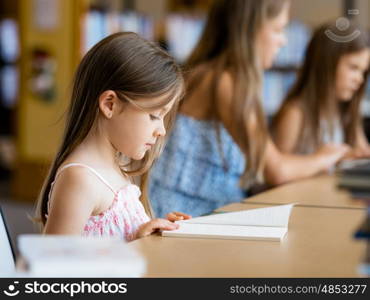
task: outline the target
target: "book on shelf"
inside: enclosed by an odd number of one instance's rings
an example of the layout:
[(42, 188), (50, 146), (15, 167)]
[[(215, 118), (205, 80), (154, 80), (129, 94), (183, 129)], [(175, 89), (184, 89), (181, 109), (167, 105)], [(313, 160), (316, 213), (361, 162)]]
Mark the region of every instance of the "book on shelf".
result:
[(162, 236), (171, 237), (202, 238), (227, 239), (260, 240), (281, 241), (287, 232), (290, 214), (294, 204), (289, 204), (233, 212), (220, 213), (207, 216), (198, 217), (178, 222), (180, 226), (179, 229), (171, 231), (162, 231)]
[(146, 264), (144, 258), (129, 244), (118, 238), (84, 237), (80, 236), (62, 235), (49, 235), (23, 234), (18, 237), (18, 242), (22, 268), (18, 271), (26, 272), (27, 276), (34, 277), (139, 277), (143, 276), (146, 270)]

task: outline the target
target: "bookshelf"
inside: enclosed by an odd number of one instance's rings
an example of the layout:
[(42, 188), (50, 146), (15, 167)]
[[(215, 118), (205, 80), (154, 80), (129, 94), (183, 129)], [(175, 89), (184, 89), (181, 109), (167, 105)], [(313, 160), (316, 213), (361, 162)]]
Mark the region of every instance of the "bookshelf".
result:
[[(16, 109), (17, 114), (15, 139), (16, 157), (15, 166), (12, 172), (10, 185), (12, 199), (34, 202), (37, 197), (51, 161), (58, 146), (63, 132), (63, 113), (67, 108), (70, 82), (79, 58), (78, 51), (80, 38), (79, 21), (85, 0), (71, 0), (55, 1), (35, 0), (31, 1), (25, 0), (20, 0), (18, 9), (19, 21), (20, 60), (19, 65), (20, 75), (19, 98)], [(47, 78), (48, 86), (52, 86), (53, 94), (47, 94), (39, 82)]]
[[(123, 30), (135, 31), (148, 39), (159, 42), (180, 63), (184, 62), (198, 40), (204, 27), (207, 12), (213, 0), (198, 1), (194, 0), (161, 0), (161, 12), (151, 13), (147, 8), (143, 13), (143, 8), (147, 5), (144, 0), (128, 1), (122, 1), (112, 0), (108, 1), (96, 0), (89, 0), (90, 6), (86, 14), (84, 26), (85, 36), (83, 53), (96, 42), (105, 36), (116, 31)], [(276, 113), (284, 97), (295, 80), (299, 68), (303, 59), (306, 47), (311, 35), (311, 28), (314, 24), (307, 24), (300, 20), (299, 16), (303, 14), (302, 7), (298, 6), (299, 11), (289, 24), (286, 30), (288, 44), (280, 50), (274, 66), (265, 72), (263, 92), (263, 103), (266, 114), (270, 118)], [(363, 105), (362, 111), (365, 117), (370, 117), (370, 82), (366, 98)], [(338, 12), (348, 10), (349, 4), (344, 1), (340, 6), (340, 0), (336, 6)], [(370, 127), (368, 131), (370, 137)]]
[(18, 14), (18, 1), (4, 2), (0, 2), (0, 180), (8, 180), (13, 166), (15, 157), (14, 152), (14, 142), (16, 113), (16, 109), (18, 100), (19, 80), (19, 60), (20, 56), (19, 37)]
[(208, 6), (213, 0), (203, 1), (173, 1), (168, 0), (162, 3), (162, 11), (153, 12), (149, 12), (142, 1), (124, 1), (118, 2), (114, 0), (107, 1), (89, 0), (87, 9), (82, 20), (82, 25), (83, 37), (81, 50), (83, 55), (90, 47), (103, 38), (108, 35), (120, 31), (132, 31), (137, 33), (149, 40), (157, 42), (172, 54), (179, 62), (183, 62), (194, 46), (198, 39), (202, 31)]
[(105, 37), (116, 32), (123, 31), (132, 31), (137, 33), (149, 40), (154, 40), (154, 24), (153, 17), (147, 14), (134, 10), (131, 1), (125, 1), (126, 6), (124, 5), (118, 5), (118, 1), (88, 1), (87, 9), (86, 10), (82, 17), (82, 30), (83, 34), (81, 44), (81, 56), (89, 50), (92, 46)]

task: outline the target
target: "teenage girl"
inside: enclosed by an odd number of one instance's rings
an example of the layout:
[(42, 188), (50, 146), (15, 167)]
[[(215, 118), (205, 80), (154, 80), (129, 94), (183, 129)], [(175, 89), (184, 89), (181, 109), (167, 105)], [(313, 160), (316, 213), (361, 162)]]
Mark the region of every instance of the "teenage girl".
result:
[[(370, 148), (364, 132), (360, 110), (360, 105), (363, 98), (366, 85), (370, 59), (370, 51), (366, 34), (352, 23), (346, 31), (337, 29), (335, 22), (321, 26), (315, 31), (307, 49), (305, 59), (296, 82), (288, 94), (275, 118), (273, 128), (275, 141), (280, 150), (289, 153), (313, 153), (321, 146), (327, 143), (346, 143), (352, 146), (348, 156), (357, 157), (370, 156)], [(343, 37), (348, 37), (344, 41)]]

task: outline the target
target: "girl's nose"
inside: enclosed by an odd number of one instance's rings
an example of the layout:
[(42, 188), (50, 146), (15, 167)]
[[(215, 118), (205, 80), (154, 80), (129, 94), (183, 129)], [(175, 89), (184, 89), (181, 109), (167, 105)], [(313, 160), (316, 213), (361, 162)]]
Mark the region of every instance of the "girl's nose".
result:
[(163, 124), (162, 126), (157, 128), (154, 134), (157, 137), (164, 137), (166, 134), (166, 130)]
[(364, 74), (363, 73), (359, 73), (357, 77), (356, 76), (356, 80), (359, 86), (360, 85), (363, 83), (364, 79)]

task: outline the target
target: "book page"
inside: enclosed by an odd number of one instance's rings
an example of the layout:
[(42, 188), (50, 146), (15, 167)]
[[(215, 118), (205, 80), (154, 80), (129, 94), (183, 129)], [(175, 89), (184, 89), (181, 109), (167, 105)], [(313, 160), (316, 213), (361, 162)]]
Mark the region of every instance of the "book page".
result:
[(287, 228), (281, 227), (272, 227), (250, 226), (223, 225), (207, 224), (202, 224), (182, 223), (179, 229), (171, 231), (163, 231), (162, 236), (178, 237), (199, 238), (207, 238), (230, 239), (262, 240), (280, 241), (283, 238), (287, 231)]
[(289, 219), (292, 208), (294, 204), (288, 204), (254, 209), (241, 211), (216, 214), (207, 216), (193, 218), (189, 220), (179, 221), (182, 226), (183, 223), (204, 224), (215, 224), (230, 225), (253, 226), (285, 227), (289, 226), (288, 225)]

